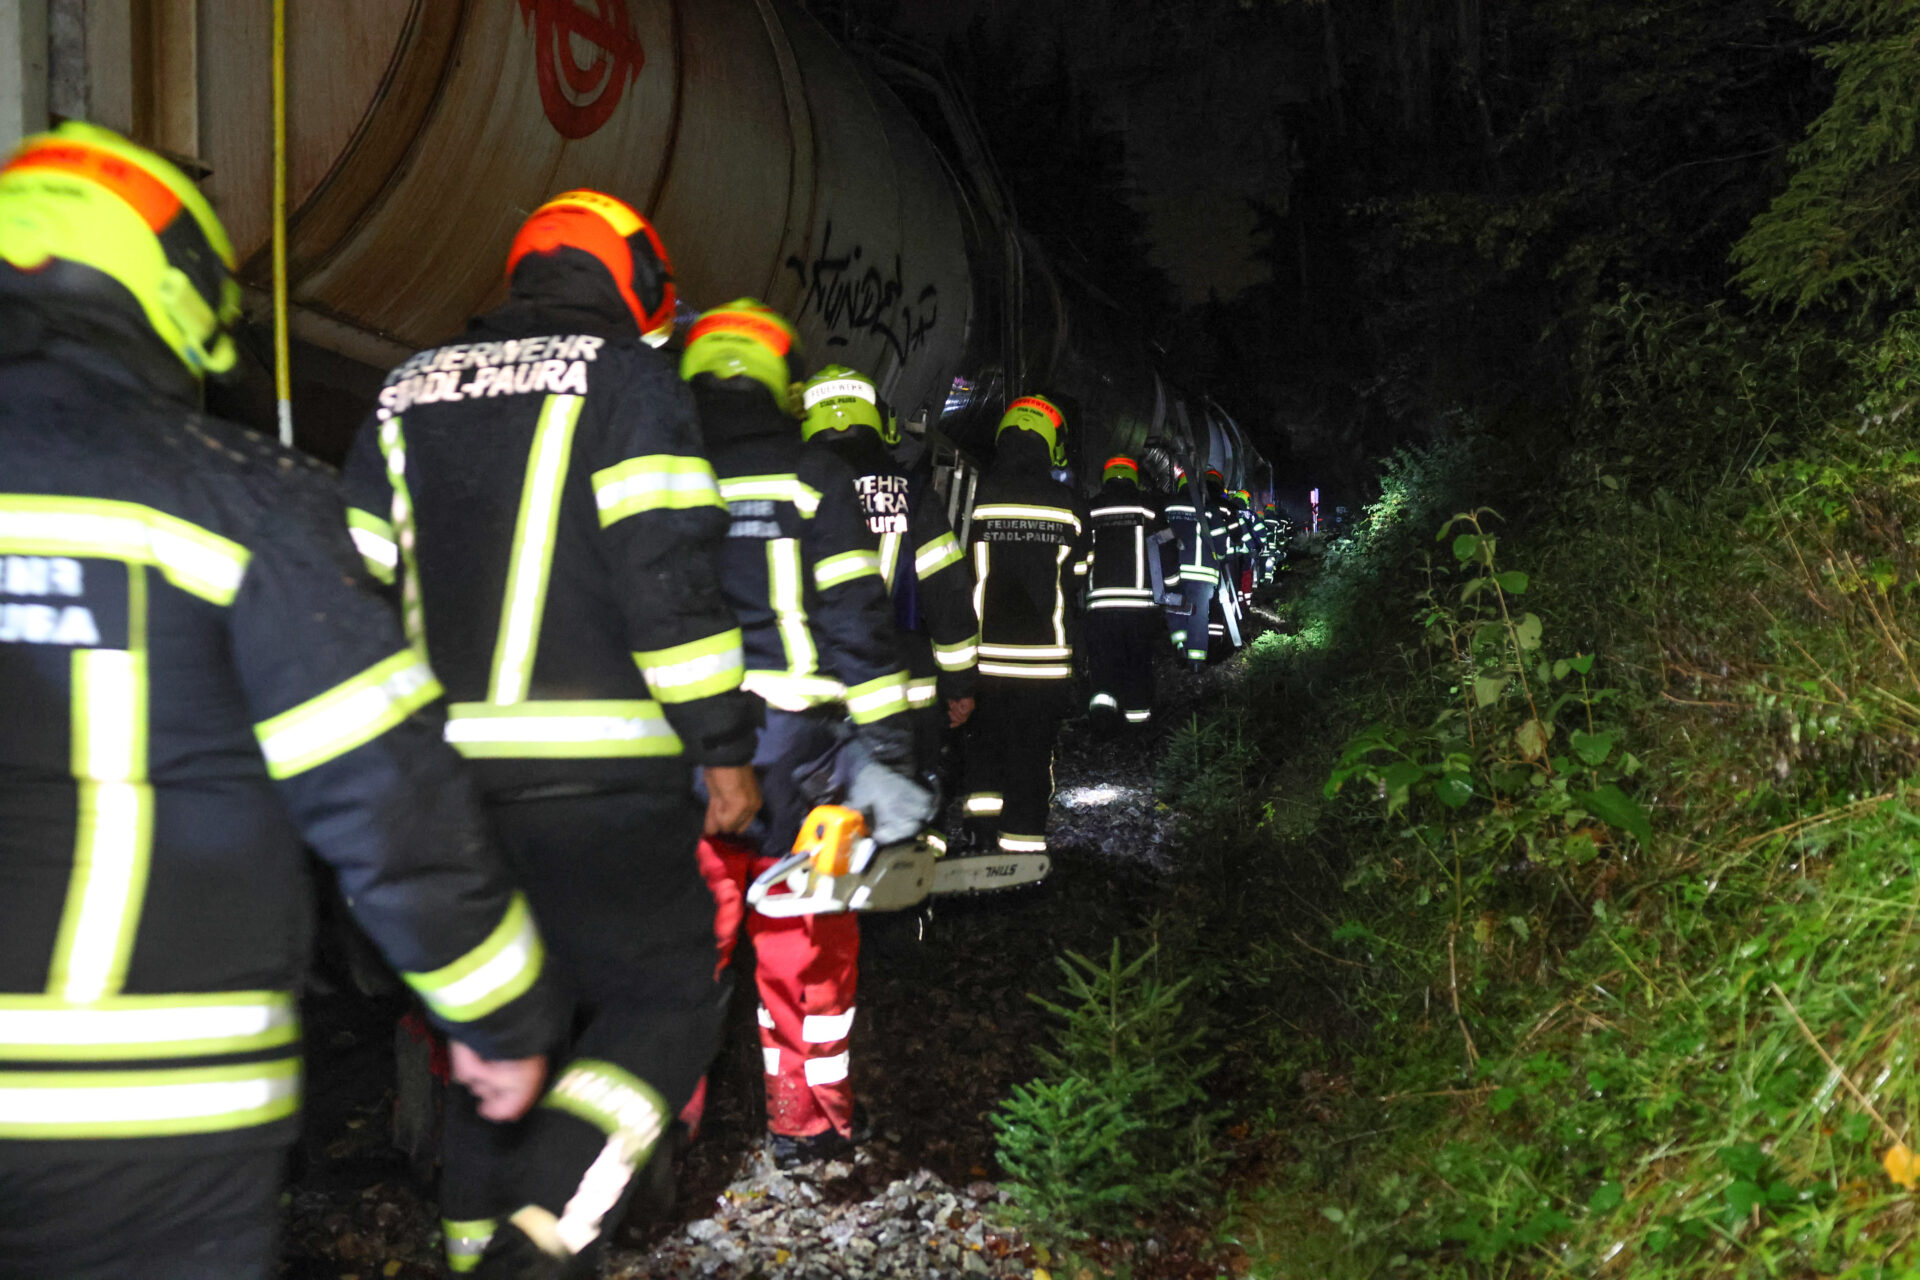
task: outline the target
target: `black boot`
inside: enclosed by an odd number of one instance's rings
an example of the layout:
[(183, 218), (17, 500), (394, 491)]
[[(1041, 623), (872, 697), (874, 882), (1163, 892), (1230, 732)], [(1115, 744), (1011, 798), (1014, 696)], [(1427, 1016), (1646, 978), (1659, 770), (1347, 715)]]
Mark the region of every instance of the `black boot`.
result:
[(545, 1252), (517, 1227), (509, 1223), (497, 1229), (472, 1273), (473, 1280), (569, 1280), (573, 1276), (587, 1273), (569, 1270), (578, 1259), (556, 1257)]

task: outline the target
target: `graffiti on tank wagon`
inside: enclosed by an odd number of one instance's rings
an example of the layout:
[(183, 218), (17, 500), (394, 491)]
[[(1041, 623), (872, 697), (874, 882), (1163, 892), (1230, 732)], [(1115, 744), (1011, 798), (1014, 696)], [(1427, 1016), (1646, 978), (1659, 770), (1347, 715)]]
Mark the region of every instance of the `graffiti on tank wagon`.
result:
[(645, 62), (645, 51), (632, 29), (626, 0), (589, 0), (587, 9), (575, 0), (517, 0), (522, 17), (532, 31), (535, 47), (537, 81), (545, 114), (559, 135), (572, 141), (588, 137), (605, 125), (617, 107), (628, 84), (637, 78)]
[(832, 245), (833, 227), (830, 221), (825, 226), (820, 249), (810, 263), (795, 254), (785, 261), (804, 291), (795, 318), (816, 315), (831, 332), (828, 347), (846, 346), (857, 333), (881, 336), (901, 362), (922, 346), (939, 319), (939, 287), (929, 282), (908, 302), (900, 257), (895, 254), (890, 275), (869, 259), (863, 267), (863, 245), (836, 254)]

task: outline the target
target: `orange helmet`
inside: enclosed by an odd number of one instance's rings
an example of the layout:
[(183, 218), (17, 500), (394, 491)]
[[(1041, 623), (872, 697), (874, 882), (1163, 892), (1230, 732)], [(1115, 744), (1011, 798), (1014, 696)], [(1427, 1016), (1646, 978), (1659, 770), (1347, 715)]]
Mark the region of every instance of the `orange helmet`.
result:
[(654, 227), (632, 207), (614, 197), (582, 188), (557, 195), (534, 211), (517, 233), (507, 255), (506, 274), (510, 282), (520, 262), (530, 254), (549, 254), (561, 249), (574, 249), (591, 255), (606, 268), (646, 341), (658, 347), (671, 335), (677, 303), (670, 259)]

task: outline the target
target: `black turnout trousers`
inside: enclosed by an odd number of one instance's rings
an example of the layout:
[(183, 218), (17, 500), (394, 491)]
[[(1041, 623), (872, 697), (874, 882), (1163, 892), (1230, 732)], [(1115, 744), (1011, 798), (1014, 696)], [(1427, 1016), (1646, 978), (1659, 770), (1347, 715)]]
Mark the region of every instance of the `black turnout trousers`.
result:
[(279, 1207), (286, 1152), (281, 1146), (182, 1154), (180, 1144), (171, 1144), (174, 1155), (143, 1157), (132, 1153), (150, 1145), (137, 1141), (99, 1140), (99, 1154), (67, 1155), (82, 1144), (63, 1144), (57, 1156), (48, 1143), (0, 1141), (0, 1280), (259, 1280), (275, 1273)]
[(1072, 681), (1068, 679), (980, 678), (976, 709), (967, 727), (966, 766), (968, 792), (967, 826), (978, 844), (1008, 852), (1042, 852), (1053, 787), (1052, 759), (1058, 729), (1068, 709)]
[[(1159, 609), (1120, 608), (1090, 610), (1085, 623), (1085, 643), (1088, 657), (1091, 707), (1116, 712), (1133, 724), (1144, 723), (1151, 714), (1153, 690), (1153, 655), (1165, 644), (1166, 626)], [(1099, 701), (1104, 694), (1112, 704)]]
[[(554, 1056), (554, 1093), (565, 1093), (569, 1074), (582, 1071), (619, 1080), (623, 1072), (659, 1095), (661, 1133), (688, 1103), (720, 1044), (730, 980), (715, 973), (714, 900), (699, 869), (696, 849), (704, 817), (689, 789), (679, 796), (633, 791), (515, 801), (490, 806), (502, 842), (548, 944), (550, 971), (575, 1006), (575, 1038)], [(463, 1222), (502, 1218), (531, 1203), (561, 1217), (600, 1161), (588, 1198), (613, 1200), (599, 1226), (608, 1233), (617, 1226), (646, 1153), (619, 1186), (608, 1187), (609, 1162), (601, 1159), (617, 1135), (549, 1098), (516, 1124), (494, 1124), (480, 1118), (466, 1089), (451, 1089), (443, 1148), (442, 1219)]]

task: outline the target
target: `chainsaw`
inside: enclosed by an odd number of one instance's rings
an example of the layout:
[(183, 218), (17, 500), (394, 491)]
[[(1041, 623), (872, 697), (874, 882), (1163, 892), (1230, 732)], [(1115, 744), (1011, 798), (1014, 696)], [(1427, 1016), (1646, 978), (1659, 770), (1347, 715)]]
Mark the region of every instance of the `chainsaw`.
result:
[(807, 815), (793, 851), (755, 878), (747, 891), (747, 903), (765, 916), (780, 918), (815, 914), (900, 910), (916, 906), (931, 895), (974, 893), (1037, 883), (1050, 872), (1050, 860), (1043, 854), (998, 854), (944, 857), (944, 840), (932, 833), (881, 848), (867, 835), (866, 821), (859, 811), (836, 805), (819, 805)]

